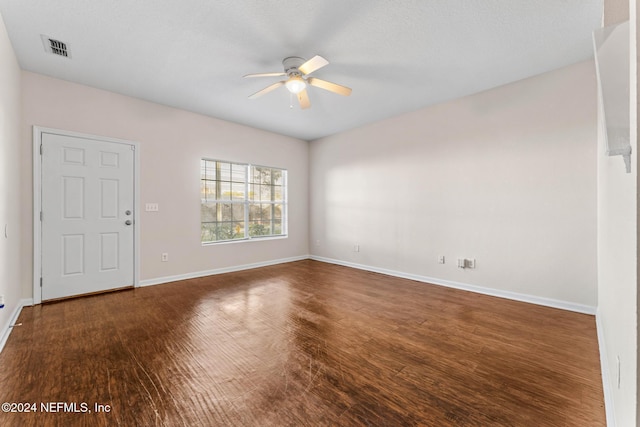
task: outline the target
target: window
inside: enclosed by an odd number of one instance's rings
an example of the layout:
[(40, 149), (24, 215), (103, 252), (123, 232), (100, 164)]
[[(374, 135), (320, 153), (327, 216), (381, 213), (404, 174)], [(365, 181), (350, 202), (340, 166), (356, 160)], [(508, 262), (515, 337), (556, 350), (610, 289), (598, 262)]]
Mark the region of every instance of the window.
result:
[(286, 214), (287, 210), (287, 171), (283, 169), (245, 164), (203, 159), (201, 163), (201, 243), (208, 243), (279, 236), (286, 236), (287, 232)]

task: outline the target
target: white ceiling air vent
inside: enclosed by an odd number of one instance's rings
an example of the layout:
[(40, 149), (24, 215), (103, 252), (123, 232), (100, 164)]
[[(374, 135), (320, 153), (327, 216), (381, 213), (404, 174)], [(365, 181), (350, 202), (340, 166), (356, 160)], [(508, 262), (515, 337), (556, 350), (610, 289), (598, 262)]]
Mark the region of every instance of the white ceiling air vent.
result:
[(46, 52), (51, 53), (56, 55), (70, 58), (71, 56), (68, 50), (67, 44), (61, 41), (52, 38), (45, 35), (40, 35)]

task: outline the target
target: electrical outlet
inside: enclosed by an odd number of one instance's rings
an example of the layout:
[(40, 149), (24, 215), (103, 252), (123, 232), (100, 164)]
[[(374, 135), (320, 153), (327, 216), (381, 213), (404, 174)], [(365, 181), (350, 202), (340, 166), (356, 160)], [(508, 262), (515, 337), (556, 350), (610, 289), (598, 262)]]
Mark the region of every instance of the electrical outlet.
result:
[(457, 266), (458, 268), (467, 269), (467, 268), (472, 269), (476, 268), (476, 260), (474, 259), (458, 258), (457, 261)]
[(163, 262), (167, 262), (169, 261), (169, 257), (168, 253), (162, 253), (161, 257), (161, 261)]
[(359, 244), (355, 244), (354, 247), (354, 252), (360, 252), (360, 248)]
[(445, 256), (441, 255), (443, 256), (439, 256), (438, 259), (439, 264), (445, 264)]

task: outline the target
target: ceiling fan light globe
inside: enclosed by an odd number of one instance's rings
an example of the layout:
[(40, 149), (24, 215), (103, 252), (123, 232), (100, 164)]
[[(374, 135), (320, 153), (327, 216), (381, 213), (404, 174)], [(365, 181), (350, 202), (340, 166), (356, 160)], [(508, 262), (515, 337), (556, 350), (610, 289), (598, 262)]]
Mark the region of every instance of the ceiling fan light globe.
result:
[(293, 94), (297, 94), (302, 91), (306, 88), (306, 84), (303, 79), (299, 78), (290, 78), (285, 84), (286, 88)]

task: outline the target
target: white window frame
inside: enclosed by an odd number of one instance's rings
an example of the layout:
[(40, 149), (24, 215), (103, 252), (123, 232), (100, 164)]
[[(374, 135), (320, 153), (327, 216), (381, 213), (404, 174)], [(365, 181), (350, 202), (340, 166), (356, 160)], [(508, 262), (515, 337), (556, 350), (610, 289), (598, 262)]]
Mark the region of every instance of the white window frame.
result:
[[(230, 239), (205, 241), (202, 240), (202, 226), (203, 222), (201, 213), (201, 245), (212, 245), (242, 242), (259, 240), (282, 239), (288, 237), (288, 170), (280, 167), (261, 165), (216, 159), (206, 158), (201, 158), (201, 173), (200, 180), (201, 186), (203, 181), (202, 170), (205, 162), (215, 162), (241, 166), (245, 166), (244, 187), (244, 199), (241, 201), (234, 201), (232, 196), (230, 200), (221, 199), (217, 199), (209, 201), (215, 203), (241, 204), (243, 206), (244, 220), (244, 237)], [(272, 201), (251, 200), (249, 190), (252, 173), (257, 168), (266, 168), (278, 170), (282, 172), (282, 200)], [(251, 204), (278, 204), (282, 205), (281, 220), (281, 233), (255, 236), (250, 236), (250, 224), (249, 217)], [(201, 193), (201, 207), (204, 202)], [(274, 221), (272, 216), (271, 221)]]

